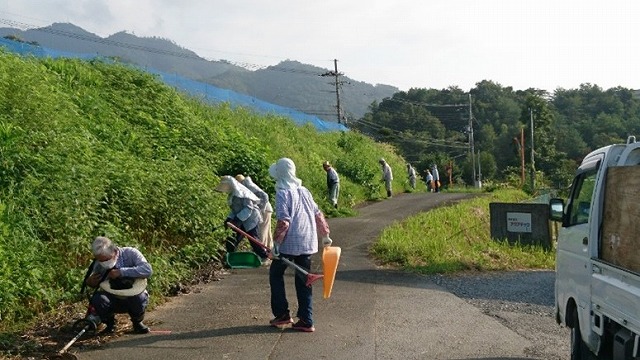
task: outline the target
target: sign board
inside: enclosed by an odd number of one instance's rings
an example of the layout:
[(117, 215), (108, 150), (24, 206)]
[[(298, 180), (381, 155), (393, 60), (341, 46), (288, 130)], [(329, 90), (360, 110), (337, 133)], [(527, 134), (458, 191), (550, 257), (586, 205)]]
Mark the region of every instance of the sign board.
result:
[(507, 232), (524, 233), (532, 233), (532, 224), (531, 213), (508, 212), (506, 213), (507, 221)]

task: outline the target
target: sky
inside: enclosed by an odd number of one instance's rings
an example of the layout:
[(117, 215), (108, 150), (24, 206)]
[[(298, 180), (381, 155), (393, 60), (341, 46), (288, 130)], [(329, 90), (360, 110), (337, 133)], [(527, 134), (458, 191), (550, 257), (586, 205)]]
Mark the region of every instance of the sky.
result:
[(56, 22), (71, 23), (102, 37), (123, 31), (142, 37), (159, 37), (171, 40), (209, 60), (224, 60), (256, 66), (274, 65), (288, 59), (333, 70), (334, 59), (338, 60), (338, 71), (351, 79), (368, 83), (392, 85), (404, 91), (414, 88), (444, 89), (455, 85), (466, 92), (485, 79), (519, 90), (537, 88), (552, 92), (558, 88), (572, 89), (586, 83), (594, 84), (606, 89), (619, 86), (640, 90), (640, 0), (398, 0), (391, 1), (371, 0), (106, 0), (0, 0), (0, 27), (7, 27), (8, 22), (16, 22), (30, 28), (44, 27)]

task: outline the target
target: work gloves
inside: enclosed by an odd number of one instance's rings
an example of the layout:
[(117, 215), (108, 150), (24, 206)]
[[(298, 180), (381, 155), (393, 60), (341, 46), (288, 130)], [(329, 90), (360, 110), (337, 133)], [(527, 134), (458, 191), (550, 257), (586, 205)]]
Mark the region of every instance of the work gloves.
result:
[(332, 239), (327, 235), (323, 237), (322, 240), (323, 247), (326, 247), (331, 246), (332, 242)]

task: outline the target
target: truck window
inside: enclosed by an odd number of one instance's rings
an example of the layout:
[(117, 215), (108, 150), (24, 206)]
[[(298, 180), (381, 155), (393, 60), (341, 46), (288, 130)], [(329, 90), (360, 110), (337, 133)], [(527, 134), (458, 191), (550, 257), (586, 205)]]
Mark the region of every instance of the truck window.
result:
[(589, 170), (578, 175), (575, 180), (574, 193), (573, 191), (568, 210), (568, 226), (571, 226), (581, 224), (588, 223), (592, 197), (595, 187), (596, 173), (596, 169)]

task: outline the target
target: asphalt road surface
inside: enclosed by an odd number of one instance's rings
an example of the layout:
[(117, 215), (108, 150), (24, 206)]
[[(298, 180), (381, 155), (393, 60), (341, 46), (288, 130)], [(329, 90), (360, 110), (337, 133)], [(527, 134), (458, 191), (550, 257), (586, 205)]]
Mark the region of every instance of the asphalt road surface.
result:
[[(280, 330), (267, 325), (270, 318), (268, 268), (232, 270), (219, 281), (201, 285), (196, 292), (174, 298), (146, 315), (153, 332), (147, 335), (128, 334), (114, 339), (97, 350), (71, 350), (80, 359), (311, 359), (544, 359), (567, 359), (569, 352), (569, 331), (557, 325), (553, 317), (553, 272), (541, 271), (442, 276), (422, 276), (376, 266), (368, 254), (368, 249), (383, 228), (406, 217), (460, 200), (469, 195), (442, 193), (403, 194), (360, 208), (358, 217), (329, 219), (334, 245), (342, 247), (342, 254), (331, 297), (323, 300), (321, 281), (314, 285), (314, 333), (301, 333), (290, 329)], [(294, 315), (296, 306), (292, 271), (288, 271), (287, 293)], [(314, 272), (321, 272), (320, 257), (315, 256), (313, 268)]]

